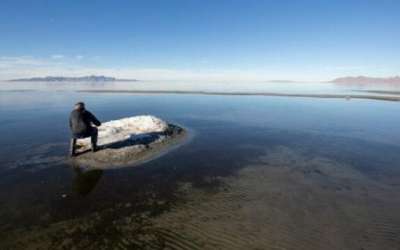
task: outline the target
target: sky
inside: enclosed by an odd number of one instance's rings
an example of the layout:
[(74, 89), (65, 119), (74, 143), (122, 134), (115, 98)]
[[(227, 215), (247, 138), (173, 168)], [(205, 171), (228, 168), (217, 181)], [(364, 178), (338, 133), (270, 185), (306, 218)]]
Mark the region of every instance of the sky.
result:
[(310, 81), (329, 80), (336, 77), (352, 75), (362, 75), (382, 77), (400, 75), (400, 0), (291, 0), (158, 0), (111, 0), (107, 1), (57, 0), (2, 0), (0, 6), (0, 79), (53, 75), (75, 76), (91, 74), (98, 74), (123, 78), (133, 78), (147, 80), (271, 80), (280, 79)]

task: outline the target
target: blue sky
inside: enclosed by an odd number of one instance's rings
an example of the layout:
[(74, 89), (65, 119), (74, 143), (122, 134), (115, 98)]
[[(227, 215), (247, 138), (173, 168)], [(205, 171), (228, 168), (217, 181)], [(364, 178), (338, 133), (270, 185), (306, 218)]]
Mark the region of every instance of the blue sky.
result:
[(30, 0), (2, 0), (0, 11), (0, 79), (44, 75), (68, 75), (99, 74), (146, 79), (229, 79), (262, 80), (278, 79), (323, 80), (345, 75), (387, 76), (400, 74), (400, 1), (394, 0), (333, 1), (329, 0), (312, 1), (212, 0), (146, 0), (140, 1), (126, 0), (102, 1), (62, 0), (52, 1)]

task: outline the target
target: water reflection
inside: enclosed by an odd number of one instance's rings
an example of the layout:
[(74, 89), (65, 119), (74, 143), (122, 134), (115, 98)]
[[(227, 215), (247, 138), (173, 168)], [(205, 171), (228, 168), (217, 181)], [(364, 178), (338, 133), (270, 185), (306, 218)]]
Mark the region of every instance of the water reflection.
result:
[(73, 181), (73, 191), (82, 196), (85, 196), (89, 194), (95, 187), (97, 185), (103, 174), (103, 170), (98, 169), (88, 170), (78, 166), (73, 166), (73, 169), (75, 173), (75, 177)]

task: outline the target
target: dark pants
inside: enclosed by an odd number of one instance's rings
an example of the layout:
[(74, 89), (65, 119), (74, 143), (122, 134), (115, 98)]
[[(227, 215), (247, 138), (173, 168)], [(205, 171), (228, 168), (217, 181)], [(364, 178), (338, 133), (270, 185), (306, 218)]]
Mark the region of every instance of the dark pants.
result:
[(71, 156), (75, 155), (76, 145), (77, 139), (83, 139), (89, 137), (91, 137), (91, 141), (92, 151), (96, 151), (97, 147), (98, 129), (95, 127), (90, 128), (87, 132), (80, 134), (73, 134), (71, 139), (70, 148), (70, 154)]

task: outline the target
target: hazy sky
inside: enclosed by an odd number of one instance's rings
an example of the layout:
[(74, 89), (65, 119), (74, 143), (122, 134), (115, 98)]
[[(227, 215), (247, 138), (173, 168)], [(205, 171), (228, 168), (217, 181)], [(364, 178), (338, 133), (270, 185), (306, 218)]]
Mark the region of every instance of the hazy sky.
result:
[(356, 75), (386, 76), (400, 74), (400, 0), (366, 0), (354, 1), (348, 0), (292, 1), (272, 0), (268, 1), (256, 0), (161, 0), (157, 1), (111, 0), (107, 1), (57, 0), (50, 1), (32, 0), (1, 0), (0, 11), (0, 79), (45, 75), (69, 75), (98, 74), (145, 79), (234, 79), (260, 80), (279, 79), (324, 80), (339, 76)]

